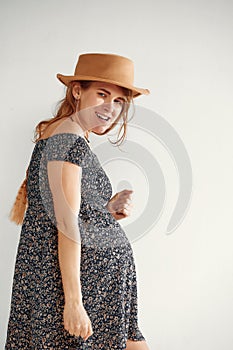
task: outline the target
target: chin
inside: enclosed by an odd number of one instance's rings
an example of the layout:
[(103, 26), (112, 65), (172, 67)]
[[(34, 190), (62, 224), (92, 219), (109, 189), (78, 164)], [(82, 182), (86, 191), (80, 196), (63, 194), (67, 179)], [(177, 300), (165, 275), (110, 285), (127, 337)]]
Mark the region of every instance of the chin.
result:
[(101, 135), (105, 134), (108, 129), (109, 128), (103, 127), (99, 127), (92, 130), (92, 131), (94, 134)]

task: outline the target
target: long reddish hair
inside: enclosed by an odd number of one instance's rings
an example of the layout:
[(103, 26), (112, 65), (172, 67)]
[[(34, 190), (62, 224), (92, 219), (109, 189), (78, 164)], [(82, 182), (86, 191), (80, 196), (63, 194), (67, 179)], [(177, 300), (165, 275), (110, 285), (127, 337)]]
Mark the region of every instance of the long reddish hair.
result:
[[(73, 95), (72, 89), (74, 85), (78, 81), (73, 81), (69, 83), (67, 88), (65, 98), (59, 102), (57, 111), (54, 117), (40, 122), (36, 125), (34, 133), (34, 141), (35, 143), (40, 139), (47, 128), (58, 120), (65, 119), (69, 117), (76, 112), (76, 104), (77, 102)], [(126, 136), (128, 117), (128, 113), (130, 105), (133, 101), (132, 91), (122, 87), (124, 94), (126, 98), (126, 102), (123, 103), (123, 107), (121, 112), (119, 116), (116, 120), (103, 134), (107, 133), (114, 128), (119, 123), (120, 127), (119, 128), (116, 141), (109, 141), (116, 145), (120, 145), (124, 140)], [(10, 220), (16, 223), (17, 225), (22, 224), (24, 217), (25, 212), (28, 204), (27, 195), (27, 187), (28, 169), (27, 169), (25, 178), (19, 189), (13, 206), (9, 215)], [(82, 89), (88, 89), (91, 85), (93, 81), (79, 81), (80, 85)], [(121, 123), (118, 122), (123, 119)], [(88, 134), (85, 136), (88, 137)]]

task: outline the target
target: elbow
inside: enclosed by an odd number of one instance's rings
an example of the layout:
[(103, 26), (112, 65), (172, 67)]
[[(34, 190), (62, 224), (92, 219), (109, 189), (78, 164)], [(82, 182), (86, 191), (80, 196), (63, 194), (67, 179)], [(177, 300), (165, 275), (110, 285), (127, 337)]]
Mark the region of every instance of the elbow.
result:
[(57, 228), (59, 232), (63, 234), (63, 235), (76, 242), (77, 243), (81, 243), (81, 239), (80, 232), (78, 224), (78, 220), (72, 221), (65, 218), (61, 218), (63, 219), (57, 220)]

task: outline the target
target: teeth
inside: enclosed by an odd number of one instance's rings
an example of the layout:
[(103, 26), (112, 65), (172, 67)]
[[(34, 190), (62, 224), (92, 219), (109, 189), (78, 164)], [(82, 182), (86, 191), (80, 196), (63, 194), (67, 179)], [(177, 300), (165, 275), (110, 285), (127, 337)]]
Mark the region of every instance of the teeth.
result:
[(110, 118), (102, 115), (98, 113), (95, 114), (99, 117), (99, 118), (103, 120), (108, 121)]

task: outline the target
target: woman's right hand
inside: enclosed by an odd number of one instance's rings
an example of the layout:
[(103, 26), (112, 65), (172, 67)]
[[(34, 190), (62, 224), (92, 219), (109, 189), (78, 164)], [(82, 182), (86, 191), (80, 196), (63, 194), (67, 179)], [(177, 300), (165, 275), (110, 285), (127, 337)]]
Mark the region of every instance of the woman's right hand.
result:
[(86, 341), (93, 333), (91, 322), (84, 307), (82, 303), (80, 303), (66, 302), (64, 308), (64, 328), (72, 335), (76, 336), (80, 336)]

